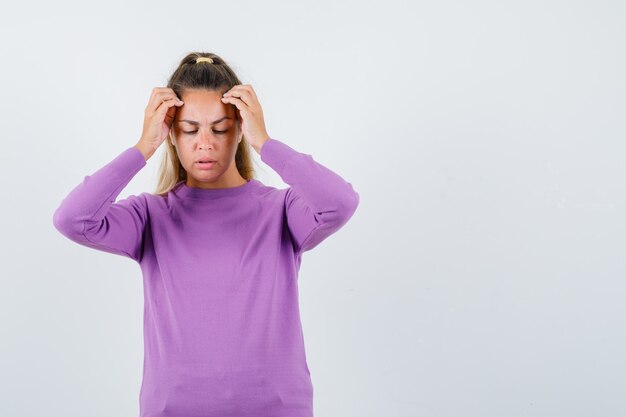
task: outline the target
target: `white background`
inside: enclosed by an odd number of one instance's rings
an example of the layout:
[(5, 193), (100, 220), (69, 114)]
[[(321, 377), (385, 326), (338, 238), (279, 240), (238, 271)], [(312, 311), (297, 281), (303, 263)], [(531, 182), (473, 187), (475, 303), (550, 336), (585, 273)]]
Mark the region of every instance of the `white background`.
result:
[[(51, 216), (69, 190), (140, 139), (145, 107), (153, 87), (163, 85), (182, 57), (195, 50), (220, 54), (259, 95), (270, 135), (311, 156), (349, 181), (360, 194), (360, 207), (346, 226), (304, 257), (299, 280), (303, 329), (314, 388), (316, 417), (423, 416), (429, 417), (604, 416), (626, 415), (626, 255), (625, 191), (626, 7), (622, 1), (457, 1), (417, 2), (393, 0), (381, 2), (106, 2), (10, 3), (0, 17), (2, 56), (2, 168), (0, 326), (0, 416), (137, 416), (143, 356), (141, 270), (131, 259), (92, 250), (69, 241), (54, 229)], [(154, 190), (161, 153), (155, 154), (119, 197)], [(284, 188), (278, 176), (255, 155), (259, 180)]]

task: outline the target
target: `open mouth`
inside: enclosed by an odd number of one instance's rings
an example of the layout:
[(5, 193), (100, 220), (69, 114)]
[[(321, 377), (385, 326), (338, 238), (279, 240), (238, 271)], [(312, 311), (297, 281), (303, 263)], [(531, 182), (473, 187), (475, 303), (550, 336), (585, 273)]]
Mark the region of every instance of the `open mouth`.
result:
[(215, 163), (217, 161), (207, 160), (201, 160), (196, 162), (196, 164), (201, 168), (208, 168), (212, 167)]

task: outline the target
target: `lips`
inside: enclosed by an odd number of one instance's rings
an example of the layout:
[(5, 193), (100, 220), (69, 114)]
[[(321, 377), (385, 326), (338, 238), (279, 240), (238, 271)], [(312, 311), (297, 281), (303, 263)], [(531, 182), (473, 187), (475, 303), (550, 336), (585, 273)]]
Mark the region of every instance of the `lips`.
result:
[[(201, 170), (209, 170), (211, 169), (215, 166), (216, 162), (215, 161), (209, 162), (202, 162), (206, 160), (202, 159), (196, 162), (196, 167)], [(212, 161), (207, 159), (206, 161)]]
[(210, 162), (215, 162), (215, 160), (207, 159), (201, 159), (195, 162), (201, 163)]

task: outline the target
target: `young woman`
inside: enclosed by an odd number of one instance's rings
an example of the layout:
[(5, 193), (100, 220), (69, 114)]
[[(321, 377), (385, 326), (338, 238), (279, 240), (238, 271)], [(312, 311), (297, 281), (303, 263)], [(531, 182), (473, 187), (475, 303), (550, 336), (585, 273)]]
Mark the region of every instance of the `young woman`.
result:
[[(192, 53), (184, 57), (164, 88), (154, 88), (147, 106), (141, 139), (74, 188), (63, 200), (54, 214), (54, 226), (66, 237), (82, 245), (133, 259), (142, 267), (144, 290), (144, 374), (139, 398), (141, 417), (173, 416), (178, 417), (313, 417), (313, 389), (306, 358), (299, 311), (297, 278), (303, 252), (310, 250), (347, 223), (359, 205), (359, 196), (351, 184), (307, 155), (268, 135), (258, 99), (251, 85), (243, 85), (226, 62), (214, 53)], [(166, 145), (156, 192), (133, 195), (115, 202), (118, 195), (165, 140)], [(262, 161), (275, 170), (289, 187), (283, 190), (268, 186), (253, 177), (251, 151), (256, 151)]]

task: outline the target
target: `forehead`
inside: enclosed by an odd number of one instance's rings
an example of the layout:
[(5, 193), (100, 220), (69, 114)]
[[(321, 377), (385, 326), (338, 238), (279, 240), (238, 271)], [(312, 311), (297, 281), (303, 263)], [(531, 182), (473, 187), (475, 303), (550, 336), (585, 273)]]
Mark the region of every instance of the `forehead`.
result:
[(176, 110), (175, 122), (183, 124), (212, 124), (224, 121), (233, 120), (235, 115), (234, 110), (234, 105), (221, 102), (221, 94), (217, 92), (202, 90), (188, 90), (181, 95), (184, 105)]

